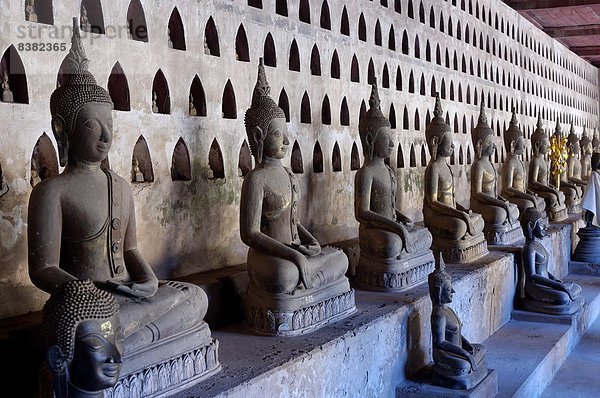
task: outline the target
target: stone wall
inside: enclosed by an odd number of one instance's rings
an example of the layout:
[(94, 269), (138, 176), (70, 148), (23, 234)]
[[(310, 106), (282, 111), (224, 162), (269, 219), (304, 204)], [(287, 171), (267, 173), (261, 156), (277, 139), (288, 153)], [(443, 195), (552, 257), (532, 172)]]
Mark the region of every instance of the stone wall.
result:
[[(159, 277), (174, 277), (245, 262), (246, 249), (238, 235), (238, 212), (241, 183), (237, 163), (248, 166), (247, 157), (239, 156), (245, 140), (243, 114), (249, 105), (259, 57), (266, 56), (268, 78), (274, 100), (288, 105), (290, 139), (299, 146), (284, 162), (303, 166), (301, 220), (324, 244), (357, 236), (357, 225), (353, 213), (353, 166), (363, 158), (357, 129), (361, 105), (369, 100), (369, 82), (378, 77), (383, 112), (392, 118), (397, 146), (389, 162), (398, 174), (398, 206), (417, 221), (421, 219), (424, 164), (429, 160), (423, 132), (433, 110), (433, 92), (440, 92), (450, 125), (455, 129), (457, 193), (459, 202), (468, 203), (469, 165), (474, 155), (469, 131), (476, 122), (480, 101), (485, 100), (489, 121), (498, 135), (498, 147), (514, 106), (527, 138), (532, 134), (537, 114), (541, 113), (549, 130), (558, 118), (565, 130), (572, 118), (577, 132), (598, 126), (598, 70), (537, 29), (500, 1), (426, 1), (410, 0), (353, 1), (219, 0), (207, 1), (135, 0), (130, 6), (137, 22), (142, 8), (148, 32), (147, 42), (132, 40), (127, 36), (128, 5), (124, 1), (84, 0), (91, 22), (104, 27), (105, 34), (85, 34), (85, 44), (92, 71), (101, 85), (123, 72), (127, 80), (128, 92), (121, 86), (110, 94), (129, 97), (129, 111), (114, 110), (114, 141), (109, 164), (119, 175), (131, 177), (133, 147), (150, 182), (133, 183), (140, 246)], [(27, 104), (0, 103), (0, 163), (11, 191), (0, 199), (0, 319), (40, 308), (46, 297), (30, 283), (27, 273), (26, 221), (34, 147), (40, 138), (40, 171), (52, 175), (56, 144), (51, 131), (48, 102), (56, 83), (60, 65), (69, 47), (71, 18), (80, 14), (80, 1), (35, 0), (39, 10), (38, 23), (25, 21), (24, 1), (11, 1), (0, 9), (0, 48), (10, 54), (10, 83), (16, 99)], [(153, 83), (163, 76), (169, 89), (170, 114), (152, 113)], [(185, 148), (189, 154), (191, 181), (172, 181), (173, 150), (181, 137), (176, 164), (186, 163)], [(181, 44), (176, 37), (182, 25), (186, 51), (169, 48), (169, 25), (174, 48)], [(322, 173), (313, 172), (316, 145), (322, 152)], [(39, 43), (59, 44), (59, 51), (40, 51)], [(189, 115), (190, 90), (200, 116)], [(157, 83), (156, 91), (162, 95), (166, 87)], [(505, 157), (502, 148), (497, 156), (499, 163)], [(97, 23), (100, 8), (103, 21)]]

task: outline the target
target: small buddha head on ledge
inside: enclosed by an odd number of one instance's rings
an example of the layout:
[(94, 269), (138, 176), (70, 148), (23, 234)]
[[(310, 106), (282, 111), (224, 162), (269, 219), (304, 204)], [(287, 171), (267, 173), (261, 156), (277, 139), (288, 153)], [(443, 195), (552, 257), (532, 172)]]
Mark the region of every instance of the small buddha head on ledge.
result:
[(546, 155), (549, 145), (549, 138), (544, 130), (542, 120), (540, 115), (538, 115), (537, 127), (531, 137), (532, 149), (534, 154), (539, 154)]
[(115, 385), (120, 375), (123, 351), (123, 336), (118, 316), (119, 306), (113, 295), (96, 287), (91, 280), (74, 280), (65, 283), (60, 290), (51, 296), (44, 306), (44, 324), (48, 339), (47, 365), (53, 375), (55, 393), (57, 397), (67, 396), (69, 390), (75, 389), (79, 394), (92, 396), (97, 392)]
[(445, 121), (442, 115), (443, 113), (439, 96), (439, 93), (436, 93), (436, 101), (434, 111), (434, 117), (426, 128), (425, 133), (428, 146), (431, 157), (435, 160), (438, 156), (445, 157), (450, 157), (454, 150), (454, 146), (452, 138), (452, 129)]
[(482, 100), (477, 126), (473, 129), (471, 137), (478, 158), (486, 157), (487, 158), (491, 157), (496, 149), (494, 141), (493, 142), (494, 132), (489, 125), (485, 114), (483, 102)]
[(61, 166), (65, 166), (69, 158), (73, 156), (79, 160), (94, 163), (98, 163), (105, 159), (112, 142), (112, 114), (113, 102), (108, 92), (98, 85), (93, 75), (88, 71), (89, 61), (86, 56), (81, 39), (77, 18), (73, 18), (73, 26), (72, 47), (65, 59), (65, 82), (53, 92), (50, 101), (50, 107), (52, 118), (52, 129), (58, 145)]
[(380, 100), (376, 82), (372, 84), (371, 95), (369, 101), (370, 108), (359, 122), (359, 133), (363, 149), (364, 156), (367, 160), (371, 160), (375, 156), (385, 159), (390, 157), (394, 145), (391, 138), (389, 130), (391, 126), (389, 119), (382, 114), (380, 107)]
[(582, 136), (579, 141), (582, 156), (583, 155), (591, 155), (593, 152), (592, 142), (587, 134), (585, 126), (583, 130)]
[(262, 163), (264, 157), (276, 159), (281, 159), (285, 157), (290, 143), (287, 130), (286, 117), (284, 112), (273, 100), (270, 96), (270, 87), (267, 81), (264, 66), (264, 60), (260, 57), (259, 62), (257, 82), (254, 89), (251, 107), (246, 111), (244, 120), (249, 144), (252, 154), (258, 163)]
[(436, 266), (434, 271), (428, 275), (428, 282), (430, 298), (434, 306), (444, 305), (452, 302), (453, 296), (455, 292), (452, 286), (451, 276), (445, 271), (445, 263), (442, 256), (440, 252), (436, 257)]
[(526, 240), (541, 239), (546, 236), (546, 232), (547, 224), (546, 226), (547, 219), (546, 215), (533, 207), (530, 207), (525, 210), (521, 218), (521, 224)]
[(515, 108), (513, 108), (511, 120), (508, 128), (505, 132), (504, 137), (504, 141), (505, 149), (510, 153), (514, 154), (519, 155), (523, 154), (525, 148), (523, 140), (523, 133), (519, 127), (517, 121)]

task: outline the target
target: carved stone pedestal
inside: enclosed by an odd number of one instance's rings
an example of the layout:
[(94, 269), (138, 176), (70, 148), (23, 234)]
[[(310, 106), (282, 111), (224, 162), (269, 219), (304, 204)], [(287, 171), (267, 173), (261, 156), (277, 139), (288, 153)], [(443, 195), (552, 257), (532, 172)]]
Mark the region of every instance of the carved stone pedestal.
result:
[(283, 336), (294, 336), (313, 331), (345, 317), (355, 311), (355, 300), (354, 289), (350, 288), (348, 279), (344, 277), (333, 283), (310, 290), (297, 290), (290, 294), (283, 294), (273, 295), (259, 291), (251, 283), (246, 294), (244, 310), (251, 330), (259, 334)]
[(525, 311), (516, 309), (514, 309), (511, 314), (511, 318), (515, 320), (527, 322), (545, 323), (556, 324), (570, 325), (575, 324), (581, 320), (582, 315), (582, 311), (578, 310), (572, 314), (558, 315), (554, 315), (536, 312)]
[(403, 291), (419, 284), (427, 279), (428, 274), (433, 271), (435, 261), (431, 249), (425, 252), (403, 256), (399, 258), (387, 259), (376, 258), (366, 255), (361, 252), (357, 269), (355, 281), (358, 286), (366, 290), (383, 291)]
[(571, 315), (578, 311), (584, 305), (584, 299), (580, 297), (576, 300), (570, 301), (564, 304), (555, 304), (543, 302), (536, 300), (532, 300), (525, 298), (521, 298), (519, 301), (519, 308), (526, 311), (551, 315)]
[(576, 201), (576, 202), (566, 204), (568, 214), (580, 214), (582, 211), (581, 203), (580, 201)]
[(468, 263), (488, 254), (487, 242), (486, 241), (483, 232), (478, 235), (474, 236), (469, 239), (460, 240), (460, 241), (444, 239), (437, 236), (433, 236), (432, 250), (441, 252), (446, 263)]
[(495, 370), (482, 367), (477, 371), (472, 373), (473, 381), (477, 380), (469, 389), (456, 389), (448, 388), (433, 384), (432, 376), (431, 363), (420, 370), (413, 378), (413, 380), (408, 380), (399, 385), (396, 390), (396, 398), (455, 398), (492, 398), (496, 396), (498, 392), (498, 384), (497, 373)]
[(547, 206), (546, 209), (547, 214), (550, 222), (553, 222), (565, 220), (568, 216), (567, 211), (567, 209), (565, 205), (561, 205), (563, 206), (551, 208)]
[(124, 355), (120, 380), (114, 387), (104, 391), (105, 398), (136, 398), (141, 397), (148, 398), (167, 397), (217, 373), (221, 368), (218, 357), (219, 342), (211, 337), (210, 329), (203, 320), (198, 326), (183, 334), (176, 335), (164, 340), (160, 340), (142, 350)]
[(489, 245), (511, 245), (524, 240), (521, 224), (517, 221), (512, 224), (507, 223), (502, 225), (492, 225), (486, 224), (484, 228), (484, 235)]

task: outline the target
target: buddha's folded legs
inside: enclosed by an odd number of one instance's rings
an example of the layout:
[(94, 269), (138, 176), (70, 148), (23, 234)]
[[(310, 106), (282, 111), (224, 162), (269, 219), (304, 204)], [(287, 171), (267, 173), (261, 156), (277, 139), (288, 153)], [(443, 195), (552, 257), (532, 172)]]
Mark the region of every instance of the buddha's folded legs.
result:
[(559, 191), (558, 194), (558, 198), (557, 195), (551, 192), (543, 191), (539, 191), (538, 194), (539, 196), (543, 197), (548, 207), (554, 207), (558, 206), (563, 203), (564, 203), (565, 197), (564, 193)]
[(361, 252), (365, 253), (377, 258), (393, 258), (400, 255), (404, 246), (403, 242), (399, 235), (394, 233), (376, 228), (369, 227), (361, 223), (359, 230), (359, 240)]
[(563, 291), (559, 291), (554, 289), (531, 282), (527, 282), (525, 285), (525, 296), (527, 299), (534, 300), (554, 305), (561, 305), (568, 304), (571, 300), (568, 294)]
[(484, 220), (485, 224), (490, 225), (501, 225), (505, 223), (508, 219), (508, 215), (505, 209), (501, 207), (492, 205), (486, 205), (472, 200), (472, 210), (477, 213), (481, 214)]

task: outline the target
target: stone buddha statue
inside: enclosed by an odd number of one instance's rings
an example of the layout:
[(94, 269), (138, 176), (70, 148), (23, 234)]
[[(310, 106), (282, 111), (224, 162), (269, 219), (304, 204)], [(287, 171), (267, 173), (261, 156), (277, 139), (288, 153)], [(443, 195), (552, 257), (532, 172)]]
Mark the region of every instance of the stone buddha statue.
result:
[[(580, 148), (579, 139), (575, 133), (573, 125), (571, 124), (570, 132), (567, 138), (567, 151), (568, 155), (566, 168), (565, 169), (561, 176), (560, 190), (565, 194), (565, 202), (567, 206), (568, 213), (576, 214), (581, 212), (581, 202), (583, 193), (586, 183), (581, 177), (581, 163), (579, 158), (580, 154)], [(560, 128), (560, 125), (556, 125)]]
[[(53, 132), (57, 141), (61, 166), (66, 166), (63, 172), (57, 176), (46, 179), (35, 186), (30, 196), (28, 216), (29, 275), (35, 286), (53, 295), (68, 281), (90, 279), (101, 289), (113, 293), (120, 306), (120, 322), (124, 336), (123, 376), (118, 384), (123, 388), (132, 388), (144, 373), (147, 396), (159, 389), (167, 391), (180, 385), (181, 381), (173, 364), (192, 357), (192, 372), (188, 374), (190, 380), (196, 380), (217, 371), (220, 367), (217, 358), (218, 343), (212, 339), (209, 327), (203, 320), (207, 310), (208, 301), (205, 292), (195, 285), (170, 281), (159, 281), (137, 245), (134, 201), (128, 182), (111, 171), (101, 169), (101, 162), (107, 157), (112, 141), (112, 101), (107, 91), (97, 85), (95, 78), (88, 70), (88, 61), (81, 40), (77, 20), (74, 19), (72, 47), (64, 63), (69, 66), (64, 84), (53, 92), (50, 102)], [(158, 367), (168, 367), (167, 380), (159, 386), (154, 382), (158, 376)]]
[(25, 12), (25, 16), (27, 21), (32, 22), (38, 22), (38, 18), (36, 13), (35, 10), (35, 0), (28, 0), (26, 1)]
[(160, 111), (157, 104), (157, 94), (154, 90), (153, 92), (152, 103), (152, 112), (155, 113), (159, 113)]
[(397, 185), (395, 173), (389, 166), (385, 164), (384, 159), (389, 158), (394, 145), (391, 138), (389, 121), (380, 110), (380, 101), (376, 84), (373, 83), (369, 110), (359, 122), (359, 132), (365, 159), (363, 166), (357, 172), (355, 178), (355, 217), (360, 224), (359, 233), (360, 255), (355, 279), (361, 287), (373, 290), (407, 289), (425, 280), (427, 275), (433, 270), (434, 261), (430, 248), (433, 238), (426, 228), (416, 227), (413, 222), (396, 208), (396, 193)]
[(300, 197), (300, 185), (292, 171), (284, 167), (281, 160), (285, 157), (290, 145), (284, 111), (269, 97), (270, 89), (266, 79), (263, 58), (259, 62), (257, 83), (254, 89), (251, 106), (245, 113), (245, 125), (251, 152), (256, 160), (256, 166), (243, 180), (240, 208), (240, 233), (242, 241), (249, 246), (247, 266), (250, 281), (245, 300), (245, 310), (251, 329), (259, 333), (273, 335), (295, 335), (319, 328), (330, 322), (340, 319), (355, 310), (354, 294), (345, 275), (348, 267), (348, 259), (341, 250), (330, 247), (322, 247), (300, 222), (298, 216)]
[(427, 142), (431, 157), (425, 171), (425, 192), (423, 209), (424, 223), (433, 236), (432, 250), (441, 251), (446, 261), (456, 263), (462, 263), (469, 262), (488, 253), (487, 244), (483, 233), (484, 223), (482, 216), (458, 204), (455, 199), (454, 173), (448, 163), (448, 159), (454, 151), (454, 145), (452, 141), (452, 130), (442, 116), (442, 109), (438, 94), (433, 117), (425, 132)]
[(587, 134), (585, 126), (580, 141), (579, 141), (581, 153), (581, 179), (587, 183), (592, 170), (591, 161), (592, 156), (593, 152), (592, 142)]
[(443, 256), (439, 256), (439, 260), (435, 270), (428, 276), (429, 292), (432, 303), (431, 323), (433, 352), (433, 363), (431, 378), (433, 384), (455, 389), (470, 389), (474, 387), (484, 379), (488, 372), (485, 358), (486, 350), (482, 344), (472, 344), (461, 334), (462, 324), (458, 316), (447, 304), (451, 303), (454, 292), (450, 275), (445, 270)]
[(119, 304), (111, 293), (97, 288), (91, 280), (73, 280), (63, 284), (60, 289), (54, 292), (44, 306), (44, 325), (48, 338), (47, 367), (52, 374), (54, 394), (55, 398), (94, 397), (102, 398), (104, 389), (112, 388), (118, 381), (121, 372), (124, 349), (123, 345), (124, 339), (119, 319)]
[(549, 167), (545, 157), (547, 153), (550, 143), (548, 137), (543, 128), (541, 117), (538, 116), (537, 127), (531, 137), (533, 155), (529, 165), (529, 176), (528, 189), (540, 196), (543, 197), (546, 203), (546, 211), (551, 222), (563, 220), (567, 217), (567, 210), (565, 204), (565, 195), (549, 183)]
[(190, 92), (189, 101), (189, 115), (192, 116), (197, 116), (197, 111), (194, 104), (194, 99), (192, 94)]
[(600, 140), (597, 129), (595, 127), (592, 142), (592, 148), (593, 152), (600, 152)]
[(15, 102), (14, 101), (14, 97), (12, 91), (10, 90), (9, 77), (9, 76), (6, 70), (4, 70), (2, 76), (2, 81), (1, 85), (2, 91), (2, 102), (11, 103)]
[(9, 187), (4, 177), (1, 164), (0, 165), (0, 197), (4, 196), (9, 190)]
[(88, 32), (92, 32), (92, 28), (88, 18), (87, 11), (86, 7), (82, 4), (81, 6), (80, 27), (82, 31)]
[[(523, 239), (520, 225), (518, 221), (519, 217), (519, 210), (517, 206), (497, 194), (497, 175), (496, 170), (490, 159), (496, 149), (494, 141), (494, 132), (488, 124), (482, 101), (477, 127), (472, 132), (471, 136), (476, 155), (471, 170), (471, 210), (481, 214), (485, 222), (484, 234), (489, 244), (497, 244), (501, 245), (510, 244)], [(515, 119), (515, 128), (517, 128)]]
[(526, 188), (527, 183), (527, 179), (524, 165), (521, 157), (525, 150), (523, 137), (523, 133), (518, 126), (515, 113), (513, 108), (513, 115), (509, 127), (505, 132), (504, 137), (504, 141), (505, 149), (508, 155), (502, 167), (502, 177), (503, 183), (502, 196), (518, 206), (521, 215), (526, 208), (533, 207), (540, 211), (544, 211), (546, 205), (544, 199)]
[(522, 262), (517, 293), (520, 300), (520, 307), (525, 310), (535, 312), (559, 315), (572, 314), (578, 310), (584, 302), (581, 296), (581, 287), (573, 283), (564, 282), (557, 278), (548, 271), (549, 263), (552, 259), (540, 241), (546, 236), (546, 219), (544, 214), (530, 207), (521, 218), (523, 232), (526, 238), (526, 242), (522, 250)]

